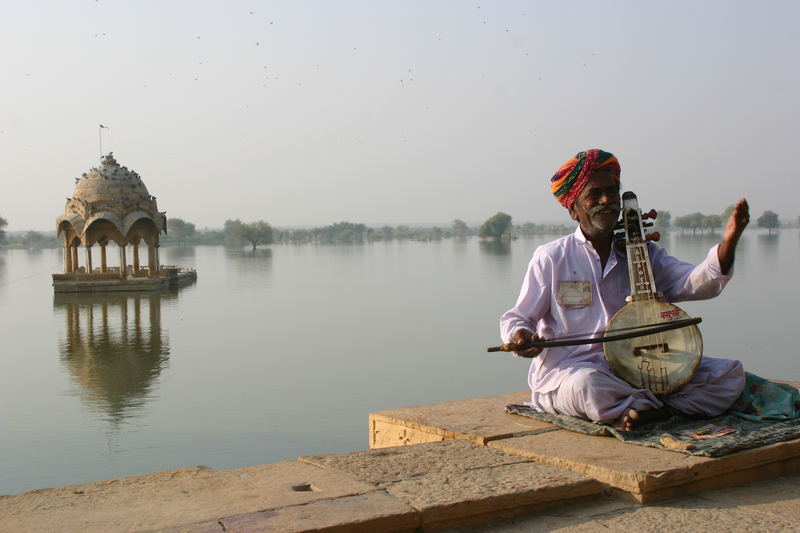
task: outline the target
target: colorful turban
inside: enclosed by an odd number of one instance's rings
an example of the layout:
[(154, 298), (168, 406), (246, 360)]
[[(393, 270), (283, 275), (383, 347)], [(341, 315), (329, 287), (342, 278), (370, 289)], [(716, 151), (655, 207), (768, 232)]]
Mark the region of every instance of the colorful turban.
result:
[(551, 179), (551, 191), (559, 202), (568, 209), (572, 206), (582, 190), (595, 171), (602, 168), (610, 168), (616, 171), (616, 178), (619, 182), (620, 165), (614, 154), (597, 149), (591, 149), (579, 153), (562, 165)]

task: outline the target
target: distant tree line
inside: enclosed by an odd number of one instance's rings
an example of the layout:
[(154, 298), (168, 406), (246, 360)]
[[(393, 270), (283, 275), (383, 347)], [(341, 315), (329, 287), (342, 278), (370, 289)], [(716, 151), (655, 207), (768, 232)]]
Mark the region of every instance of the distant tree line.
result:
[(61, 241), (56, 238), (55, 233), (46, 233), (34, 231), (18, 232), (10, 234), (5, 231), (7, 224), (7, 220), (0, 216), (0, 245), (17, 248), (42, 248), (60, 246), (62, 245)]
[[(675, 227), (680, 228), (682, 233), (690, 229), (694, 235), (699, 231), (703, 233), (707, 231), (714, 233), (719, 229), (723, 227), (734, 210), (734, 206), (730, 205), (720, 214), (711, 214), (707, 215), (697, 212), (682, 216), (675, 217), (674, 222)], [(770, 210), (767, 210), (756, 220), (758, 227), (768, 228), (770, 235), (772, 230), (780, 227), (780, 222), (777, 214)]]
[(275, 229), (275, 241), (282, 243), (308, 243), (331, 244), (369, 242), (399, 240), (433, 241), (448, 238), (463, 238), (475, 234), (475, 229), (468, 227), (462, 220), (454, 220), (450, 226), (414, 227), (406, 225), (374, 227), (369, 227), (362, 223), (342, 222), (324, 226), (307, 229)]
[[(462, 239), (476, 235), (484, 239), (503, 240), (522, 236), (545, 235), (563, 235), (574, 231), (574, 224), (537, 224), (529, 222), (514, 226), (511, 216), (499, 211), (479, 226), (470, 226), (462, 220), (456, 219), (446, 226), (412, 226), (406, 225), (370, 227), (362, 223), (340, 222), (324, 226), (309, 228), (274, 228), (265, 221), (242, 222), (238, 219), (226, 220), (223, 228), (198, 230), (194, 224), (179, 218), (168, 218), (167, 223), (167, 233), (161, 236), (160, 242), (165, 245), (176, 244), (241, 246), (247, 244), (254, 250), (259, 246), (274, 243), (306, 243), (329, 244), (356, 243), (397, 240), (434, 241), (451, 238)], [(706, 215), (698, 212), (673, 218), (669, 211), (659, 211), (655, 223), (657, 227), (664, 229), (674, 226), (683, 232), (690, 230), (694, 233), (715, 232), (722, 227), (734, 209), (732, 204), (719, 215), (714, 214)], [(0, 245), (7, 247), (32, 248), (59, 247), (63, 244), (54, 233), (31, 231), (8, 234), (5, 230), (8, 221), (0, 216)], [(768, 228), (770, 233), (781, 225), (777, 214), (767, 209), (756, 221), (759, 227)]]
[(194, 224), (173, 218), (168, 221), (168, 233), (161, 238), (162, 244), (198, 244), (237, 245), (248, 244), (254, 248), (262, 244), (279, 243), (301, 244), (306, 243), (330, 244), (356, 243), (395, 240), (412, 240), (427, 241), (453, 237), (463, 238), (476, 234), (476, 230), (460, 220), (454, 220), (450, 226), (412, 227), (407, 225), (370, 227), (362, 223), (340, 222), (329, 225), (310, 228), (274, 228), (265, 221), (245, 222), (238, 220), (226, 220), (223, 230), (196, 230)]
[(273, 243), (273, 229), (270, 224), (262, 220), (251, 222), (243, 222), (239, 219), (231, 220), (226, 220), (222, 230), (208, 230), (198, 231), (193, 223), (187, 222), (179, 218), (170, 218), (167, 223), (167, 233), (161, 237), (160, 242), (164, 244), (223, 245), (240, 245), (248, 243), (254, 251), (259, 245)]

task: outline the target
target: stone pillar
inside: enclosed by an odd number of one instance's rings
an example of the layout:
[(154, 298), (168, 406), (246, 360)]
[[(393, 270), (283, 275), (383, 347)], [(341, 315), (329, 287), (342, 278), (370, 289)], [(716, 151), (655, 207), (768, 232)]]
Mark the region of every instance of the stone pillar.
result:
[(91, 273), (93, 268), (92, 263), (92, 258), (91, 245), (86, 245), (85, 247), (86, 261), (86, 273)]
[(127, 246), (123, 245), (119, 247), (119, 251), (120, 269), (119, 269), (121, 277), (127, 277), (127, 264), (126, 251), (126, 247)]
[(157, 274), (158, 270), (157, 265), (156, 250), (156, 246), (148, 244), (148, 264), (149, 276), (153, 277)]
[(71, 272), (75, 272), (79, 268), (78, 251), (78, 247), (74, 244), (70, 246), (72, 258), (71, 268)]
[(138, 272), (140, 267), (139, 258), (139, 244), (138, 242), (134, 244), (133, 245), (133, 266), (134, 274)]
[(101, 254), (101, 272), (105, 273), (106, 271), (107, 273), (107, 261), (106, 248), (107, 244), (100, 244)]
[(71, 266), (72, 260), (72, 255), (71, 250), (69, 244), (69, 239), (65, 235), (64, 248), (64, 264), (63, 268), (65, 273), (71, 272), (72, 270)]

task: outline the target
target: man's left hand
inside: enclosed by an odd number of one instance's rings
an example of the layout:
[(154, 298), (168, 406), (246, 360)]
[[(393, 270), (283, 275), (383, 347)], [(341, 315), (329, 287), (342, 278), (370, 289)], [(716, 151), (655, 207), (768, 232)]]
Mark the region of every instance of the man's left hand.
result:
[(723, 233), (723, 237), (718, 249), (718, 256), (722, 273), (727, 274), (733, 266), (736, 245), (742, 233), (749, 222), (749, 207), (746, 199), (742, 198), (735, 204), (734, 209), (726, 223)]

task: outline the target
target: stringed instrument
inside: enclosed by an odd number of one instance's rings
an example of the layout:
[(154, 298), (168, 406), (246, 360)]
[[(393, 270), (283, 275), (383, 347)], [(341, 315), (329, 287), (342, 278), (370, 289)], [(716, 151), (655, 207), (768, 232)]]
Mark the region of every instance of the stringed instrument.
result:
[[(668, 324), (674, 322), (683, 322), (689, 325), (643, 336), (604, 342), (605, 357), (617, 376), (637, 388), (648, 389), (657, 395), (670, 394), (691, 380), (701, 360), (703, 347), (702, 337), (696, 324), (700, 319), (692, 319), (679, 307), (664, 301), (655, 284), (647, 246), (647, 237), (644, 230), (643, 216), (639, 208), (637, 198), (633, 192), (627, 191), (622, 196), (623, 203), (621, 217), (618, 228), (624, 238), (630, 281), (631, 292), (627, 299), (627, 304), (610, 319), (606, 330), (634, 328), (638, 325)], [(650, 216), (654, 218), (655, 213), (651, 211)]]

